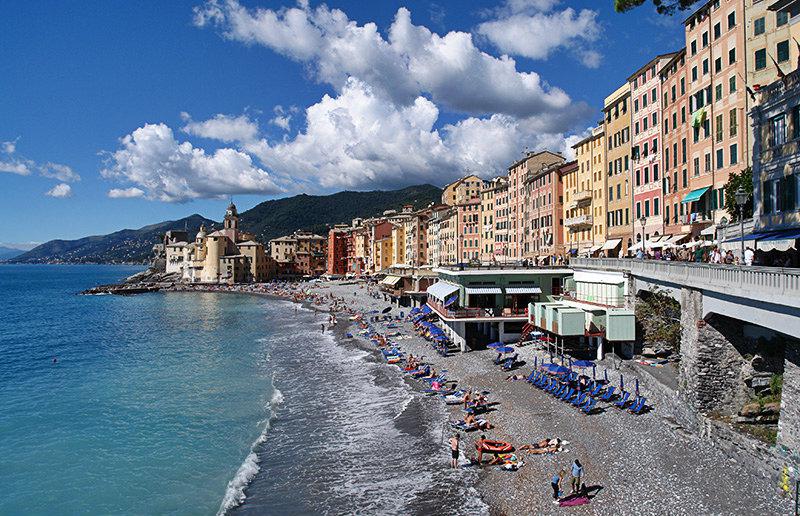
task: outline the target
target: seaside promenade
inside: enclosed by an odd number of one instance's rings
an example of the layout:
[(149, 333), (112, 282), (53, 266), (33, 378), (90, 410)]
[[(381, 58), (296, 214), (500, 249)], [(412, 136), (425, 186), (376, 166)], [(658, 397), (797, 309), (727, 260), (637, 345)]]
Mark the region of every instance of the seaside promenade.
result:
[[(731, 458), (718, 449), (711, 441), (683, 428), (675, 417), (681, 403), (675, 392), (635, 362), (622, 362), (610, 358), (598, 363), (598, 369), (608, 369), (612, 381), (621, 373), (628, 378), (637, 377), (654, 410), (639, 416), (608, 406), (601, 412), (588, 416), (523, 381), (506, 381), (508, 374), (492, 363), (493, 351), (481, 351), (441, 357), (432, 350), (429, 343), (415, 334), (411, 323), (394, 321), (398, 328), (386, 329), (386, 323), (374, 323), (376, 331), (400, 332), (403, 338), (396, 343), (404, 352), (421, 356), (438, 371), (446, 371), (448, 379), (457, 380), (460, 387), (489, 391), (489, 401), (499, 403), (485, 417), (496, 427), (485, 432), (488, 438), (508, 441), (518, 446), (557, 436), (570, 443), (563, 452), (550, 455), (522, 455), (525, 465), (513, 473), (493, 466), (482, 467), (478, 489), (493, 514), (560, 514), (567, 509), (553, 505), (549, 483), (551, 476), (577, 458), (584, 464), (586, 485), (600, 487), (589, 505), (569, 509), (576, 514), (788, 514), (794, 501), (781, 496), (778, 483), (756, 464)], [(363, 285), (327, 282), (300, 285), (306, 292), (325, 301), (316, 305), (317, 310), (326, 310), (333, 301), (358, 313), (385, 309), (389, 303), (368, 296)], [(527, 363), (515, 373), (528, 375), (536, 356), (540, 363), (546, 354), (529, 346), (518, 349), (520, 359)], [(472, 456), (479, 432), (462, 435), (462, 455)], [(446, 438), (451, 432), (447, 421), (442, 421), (442, 468), (447, 467), (448, 456)], [(423, 392), (423, 383), (410, 380), (426, 403), (443, 403), (439, 397), (428, 397)], [(352, 322), (340, 314), (337, 330), (341, 333), (351, 330)], [(452, 419), (461, 419), (463, 413), (458, 405), (450, 410)], [(376, 348), (364, 339), (364, 348)], [(396, 306), (390, 313), (399, 315)]]

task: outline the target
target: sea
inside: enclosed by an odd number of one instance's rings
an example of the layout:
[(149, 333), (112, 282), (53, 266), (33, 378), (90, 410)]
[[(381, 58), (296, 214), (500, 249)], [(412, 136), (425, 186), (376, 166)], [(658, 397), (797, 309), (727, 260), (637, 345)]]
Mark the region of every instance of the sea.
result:
[(476, 472), (449, 468), (445, 408), (414, 389), (396, 368), (386, 366), (366, 344), (320, 331), (328, 316), (284, 300), (232, 293), (153, 293), (130, 296), (81, 296), (81, 289), (121, 280), (142, 267), (101, 265), (0, 265), (0, 515), (123, 514), (127, 515), (488, 514), (474, 487)]

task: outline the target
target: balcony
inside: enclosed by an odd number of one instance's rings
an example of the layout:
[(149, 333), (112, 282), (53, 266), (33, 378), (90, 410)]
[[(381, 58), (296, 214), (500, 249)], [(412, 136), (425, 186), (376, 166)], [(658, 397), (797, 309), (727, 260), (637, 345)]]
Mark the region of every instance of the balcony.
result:
[(592, 200), (592, 191), (588, 190), (577, 192), (573, 193), (573, 199), (570, 205), (572, 209), (584, 206), (590, 205)]
[(581, 215), (565, 219), (565, 226), (569, 228), (574, 231), (584, 229), (591, 228), (593, 223), (593, 217), (590, 215)]

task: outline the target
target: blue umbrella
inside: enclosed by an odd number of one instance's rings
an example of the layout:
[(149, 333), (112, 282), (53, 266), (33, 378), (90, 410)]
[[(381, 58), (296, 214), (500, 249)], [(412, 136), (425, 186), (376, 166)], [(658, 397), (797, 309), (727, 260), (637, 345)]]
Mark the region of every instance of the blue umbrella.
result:
[(547, 365), (547, 369), (551, 372), (557, 374), (563, 374), (568, 372), (569, 371), (566, 367), (551, 363)]
[(637, 377), (635, 380), (635, 391), (637, 398), (639, 395), (639, 381)]
[(576, 367), (582, 367), (580, 368), (587, 367), (593, 367), (595, 366), (594, 362), (587, 360), (578, 360), (572, 363), (572, 365)]
[(498, 341), (499, 342), (494, 342), (487, 345), (488, 348), (495, 348), (504, 347), (505, 345), (505, 343)]
[(513, 347), (505, 346), (504, 347), (500, 347), (496, 348), (496, 351), (500, 353), (509, 353), (514, 351), (514, 349)]

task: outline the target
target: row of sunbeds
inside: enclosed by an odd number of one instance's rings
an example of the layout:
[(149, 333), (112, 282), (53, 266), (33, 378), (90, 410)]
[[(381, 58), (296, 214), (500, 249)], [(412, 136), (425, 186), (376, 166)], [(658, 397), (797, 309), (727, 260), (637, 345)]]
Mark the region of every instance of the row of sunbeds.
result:
[(583, 390), (578, 387), (572, 387), (571, 381), (564, 381), (541, 371), (533, 370), (526, 380), (533, 385), (578, 408), (587, 415), (596, 410), (598, 401), (606, 402), (620, 409), (627, 410), (634, 414), (640, 414), (645, 410), (647, 398), (637, 395), (634, 400), (630, 399), (630, 392), (626, 391), (615, 392), (616, 388), (610, 385), (606, 385), (600, 382), (592, 382)]

